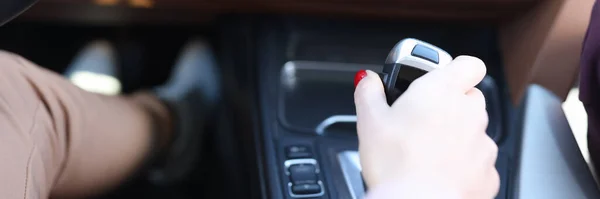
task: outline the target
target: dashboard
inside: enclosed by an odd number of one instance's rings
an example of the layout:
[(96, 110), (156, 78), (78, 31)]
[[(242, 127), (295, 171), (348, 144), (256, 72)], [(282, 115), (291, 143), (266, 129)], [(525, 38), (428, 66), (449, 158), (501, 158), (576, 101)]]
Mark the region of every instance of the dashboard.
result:
[(396, 0), (392, 1), (376, 0), (345, 1), (329, 0), (224, 0), (120, 0), (40, 0), (38, 4), (22, 17), (34, 20), (57, 21), (69, 21), (93, 23), (197, 23), (209, 21), (216, 16), (222, 14), (238, 13), (255, 14), (259, 13), (292, 14), (343, 17), (376, 18), (409, 18), (455, 20), (499, 21), (511, 18), (535, 5), (540, 0), (464, 0), (444, 1)]
[[(258, 16), (262, 15), (318, 17), (324, 19), (344, 19), (360, 21), (370, 20), (381, 21), (434, 21), (444, 23), (488, 24), (498, 26), (498, 38), (506, 65), (504, 69), (508, 75), (512, 102), (516, 104), (521, 100), (529, 83), (540, 83), (564, 99), (571, 85), (575, 80), (580, 48), (587, 25), (594, 0), (571, 1), (563, 0), (542, 1), (538, 0), (455, 0), (451, 1), (433, 0), (396, 0), (392, 1), (376, 0), (345, 1), (327, 0), (201, 0), (41, 0), (16, 20), (54, 23), (111, 26), (141, 25), (193, 25), (213, 24), (225, 16)], [(557, 59), (555, 54), (564, 54), (568, 59)], [(553, 74), (563, 73), (557, 82)]]

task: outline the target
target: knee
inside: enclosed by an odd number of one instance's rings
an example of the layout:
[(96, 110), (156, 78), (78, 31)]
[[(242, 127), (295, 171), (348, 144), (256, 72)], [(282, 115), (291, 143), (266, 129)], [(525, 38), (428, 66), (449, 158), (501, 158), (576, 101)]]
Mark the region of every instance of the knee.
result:
[(2, 67), (2, 73), (0, 73), (0, 74), (4, 73), (17, 70), (20, 68), (24, 68), (24, 66), (28, 61), (25, 60), (22, 56), (15, 54), (11, 52), (0, 50), (0, 67)]
[(7, 105), (12, 108), (6, 110), (19, 110), (16, 114), (26, 113), (30, 106), (38, 106), (40, 99), (38, 86), (43, 84), (43, 78), (38, 75), (33, 64), (16, 54), (4, 51), (0, 51), (0, 66), (2, 70), (0, 73), (0, 97), (2, 100), (3, 105)]
[[(27, 87), (36, 86), (35, 83), (42, 82), (46, 80), (43, 75), (39, 75), (43, 71), (41, 67), (19, 55), (14, 53), (0, 50), (0, 67), (2, 68), (2, 72), (0, 72), (0, 79), (4, 80), (2, 84), (9, 83), (18, 87)], [(0, 85), (1, 88), (7, 85)]]
[(22, 57), (21, 56), (14, 53), (8, 51), (0, 50), (0, 59), (3, 60), (15, 60), (22, 59)]

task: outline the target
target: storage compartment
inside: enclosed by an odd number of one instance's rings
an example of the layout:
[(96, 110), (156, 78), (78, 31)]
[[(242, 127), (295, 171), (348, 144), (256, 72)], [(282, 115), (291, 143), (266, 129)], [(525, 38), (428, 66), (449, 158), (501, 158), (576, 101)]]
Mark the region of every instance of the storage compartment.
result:
[[(383, 67), (378, 65), (350, 64), (326, 62), (300, 61), (289, 61), (282, 67), (279, 91), (279, 120), (285, 127), (299, 132), (318, 133), (318, 128), (320, 124), (324, 122), (331, 121), (330, 125), (337, 123), (349, 123), (353, 126), (355, 125), (354, 121), (346, 119), (342, 116), (355, 116), (353, 96), (354, 91), (353, 82), (354, 76), (356, 72), (362, 69), (367, 69), (375, 71), (381, 71)], [(352, 133), (356, 132), (355, 128), (342, 125), (334, 129), (343, 129), (348, 130)]]

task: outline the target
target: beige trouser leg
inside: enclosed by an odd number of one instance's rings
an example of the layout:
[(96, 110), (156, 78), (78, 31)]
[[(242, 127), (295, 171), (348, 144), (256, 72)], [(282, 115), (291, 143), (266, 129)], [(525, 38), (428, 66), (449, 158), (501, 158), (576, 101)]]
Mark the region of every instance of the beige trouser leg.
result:
[(133, 173), (144, 161), (150, 150), (154, 121), (149, 113), (156, 113), (160, 119), (157, 126), (168, 127), (168, 113), (165, 107), (150, 94), (142, 93), (127, 97), (112, 97), (86, 92), (78, 88), (59, 75), (41, 68), (18, 56), (0, 51), (0, 199), (17, 199), (52, 198), (80, 197), (101, 192), (117, 185)]

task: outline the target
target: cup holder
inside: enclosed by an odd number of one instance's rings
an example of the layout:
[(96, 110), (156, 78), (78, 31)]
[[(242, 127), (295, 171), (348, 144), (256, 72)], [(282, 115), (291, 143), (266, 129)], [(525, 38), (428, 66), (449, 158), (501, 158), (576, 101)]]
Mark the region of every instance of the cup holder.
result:
[(498, 143), (501, 139), (503, 128), (503, 113), (499, 90), (493, 78), (487, 75), (476, 87), (481, 90), (485, 97), (486, 103), (486, 108), (488, 113), (489, 121), (486, 131), (491, 138)]

